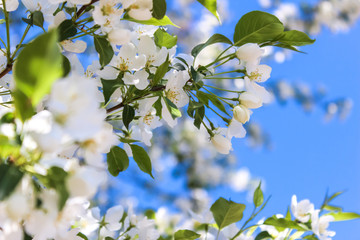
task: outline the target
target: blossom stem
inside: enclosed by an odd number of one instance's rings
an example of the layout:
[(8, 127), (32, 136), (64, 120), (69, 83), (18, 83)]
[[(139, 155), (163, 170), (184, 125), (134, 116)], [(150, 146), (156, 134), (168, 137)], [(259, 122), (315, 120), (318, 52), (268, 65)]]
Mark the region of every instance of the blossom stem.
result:
[(7, 60), (9, 65), (11, 63), (11, 59), (10, 54), (11, 56), (10, 50), (11, 46), (10, 39), (10, 35), (9, 18), (9, 12), (7, 12), (5, 0), (2, 0), (4, 13), (5, 17), (6, 28), (7, 42), (7, 47), (6, 45), (7, 53)]
[[(235, 106), (233, 104), (228, 102), (222, 98), (220, 97), (219, 99), (230, 106), (231, 107), (233, 108)], [(217, 95), (208, 90), (209, 89), (204, 88), (208, 93), (217, 97), (219, 97)]]
[(236, 93), (241, 93), (244, 91), (235, 91), (226, 89), (220, 88), (213, 86), (204, 84), (204, 86), (208, 87), (222, 91), (224, 91)]
[(240, 77), (204, 77), (204, 79), (239, 79), (244, 78), (242, 76)]
[(230, 57), (231, 58), (233, 56), (235, 56), (235, 53), (233, 53), (228, 55), (227, 55), (223, 57), (215, 59), (214, 61), (206, 65), (205, 67), (209, 67), (218, 62), (222, 60)]
[(15, 59), (13, 58), (17, 55), (16, 54), (21, 47), (22, 44), (27, 34), (31, 27), (32, 26), (28, 25), (27, 26), (21, 39), (18, 45), (17, 46), (17, 47), (13, 53), (11, 57), (11, 59)]
[(234, 70), (230, 71), (224, 72), (214, 74), (211, 76), (224, 75), (222, 74), (235, 73), (245, 73), (245, 71), (243, 70)]

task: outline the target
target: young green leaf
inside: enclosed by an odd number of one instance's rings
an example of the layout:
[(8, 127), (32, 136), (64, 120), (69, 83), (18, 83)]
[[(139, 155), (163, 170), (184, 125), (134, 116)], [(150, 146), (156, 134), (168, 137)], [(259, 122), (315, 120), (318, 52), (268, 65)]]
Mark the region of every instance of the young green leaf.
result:
[(191, 54), (194, 58), (195, 57), (206, 47), (213, 44), (220, 43), (232, 44), (231, 40), (229, 39), (225, 36), (221, 34), (214, 34), (204, 43), (200, 44), (196, 46), (192, 49)]
[(269, 225), (280, 228), (284, 229), (287, 228), (295, 229), (301, 231), (306, 231), (309, 230), (304, 227), (306, 227), (305, 225), (301, 225), (301, 226), (297, 223), (293, 221), (285, 219), (286, 218), (277, 218), (271, 217), (267, 219), (266, 219), (264, 223), (265, 225)]
[(120, 172), (124, 171), (128, 168), (129, 164), (129, 159), (127, 154), (126, 151), (121, 148), (117, 146), (113, 146), (110, 151), (107, 155), (107, 159), (108, 169), (109, 173), (115, 177), (119, 175)]
[(329, 215), (334, 217), (334, 221), (345, 221), (357, 219), (360, 219), (360, 214), (355, 213), (351, 212), (333, 212), (325, 215)]
[(169, 49), (175, 46), (177, 42), (177, 36), (173, 36), (168, 33), (163, 29), (159, 28), (154, 34), (154, 40), (156, 45), (161, 48), (161, 47), (165, 47), (168, 49)]
[(165, 102), (168, 109), (173, 119), (175, 119), (182, 116), (181, 112), (180, 111), (174, 103), (166, 97), (165, 98)]
[(152, 15), (155, 19), (163, 19), (166, 13), (167, 6), (166, 5), (166, 1), (164, 0), (153, 0), (153, 4)]
[(227, 226), (233, 223), (235, 223), (239, 221), (243, 218), (243, 210), (244, 212), (246, 206), (244, 204), (240, 204), (232, 201), (229, 201), (223, 198), (219, 198), (211, 207), (210, 209), (213, 214), (216, 223), (220, 230)]
[(262, 205), (264, 199), (263, 197), (263, 193), (261, 189), (261, 181), (260, 183), (256, 189), (253, 196), (253, 202), (256, 208), (257, 207), (258, 207)]
[(171, 25), (176, 27), (179, 28), (181, 28), (180, 27), (176, 25), (172, 22), (168, 16), (165, 16), (161, 19), (152, 18), (148, 20), (140, 20), (134, 19), (129, 16), (126, 14), (125, 13), (123, 20), (125, 20), (142, 24), (146, 25), (163, 26)]
[(166, 61), (159, 66), (156, 70), (154, 77), (152, 81), (152, 85), (154, 86), (158, 85), (168, 71), (169, 66), (170, 62), (169, 63), (169, 58), (167, 57)]
[[(63, 69), (62, 64), (63, 60), (57, 42), (58, 37), (56, 31), (51, 31), (41, 35), (24, 47), (17, 58), (14, 65), (14, 76), (16, 88), (14, 92), (14, 96), (16, 111), (20, 116), (22, 120), (24, 120), (31, 116), (32, 107), (35, 107), (50, 90), (54, 82), (63, 75)], [(27, 111), (25, 113), (21, 112), (23, 110)]]
[(110, 63), (111, 60), (114, 55), (114, 52), (112, 47), (106, 38), (94, 36), (94, 43), (96, 51), (99, 53), (99, 61), (102, 67), (103, 67)]
[(155, 108), (156, 112), (156, 117), (157, 115), (160, 119), (162, 116), (162, 106), (163, 108), (161, 101), (161, 97), (159, 97), (157, 101), (154, 103), (153, 107)]
[(152, 168), (151, 161), (146, 151), (141, 147), (137, 145), (130, 145), (133, 155), (133, 157), (139, 168), (144, 172), (148, 174), (153, 178), (154, 178), (152, 174)]
[(274, 40), (282, 34), (284, 30), (284, 26), (283, 25), (278, 18), (271, 14), (265, 12), (257, 11), (253, 11), (244, 15), (238, 22), (235, 28), (234, 37), (234, 42), (236, 46), (240, 46), (247, 43), (262, 43)]
[(219, 15), (217, 11), (217, 1), (215, 0), (196, 0), (200, 3), (207, 9), (217, 18), (220, 23), (221, 21)]
[(0, 201), (2, 201), (7, 197), (13, 192), (23, 176), (23, 174), (17, 167), (4, 164), (0, 164)]
[(174, 239), (177, 240), (193, 240), (197, 239), (201, 237), (201, 235), (193, 231), (189, 230), (178, 230), (174, 235)]

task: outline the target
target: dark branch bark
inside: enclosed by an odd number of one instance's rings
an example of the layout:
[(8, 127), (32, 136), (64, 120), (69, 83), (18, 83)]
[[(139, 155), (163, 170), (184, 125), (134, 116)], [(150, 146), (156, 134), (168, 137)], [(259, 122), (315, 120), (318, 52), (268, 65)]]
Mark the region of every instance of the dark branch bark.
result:
[(8, 64), (4, 70), (0, 73), (0, 79), (10, 72), (12, 69), (13, 64), (12, 66), (12, 64)]
[(89, 5), (90, 6), (95, 3), (99, 1), (100, 0), (93, 0), (88, 4), (84, 5), (77, 11), (76, 16), (77, 17), (81, 15), (86, 9)]
[[(122, 101), (122, 102), (117, 105), (110, 108), (105, 111), (108, 113), (109, 113), (113, 111), (117, 110), (123, 107), (124, 107), (125, 103), (125, 100)], [(153, 92), (161, 91), (165, 89), (165, 86), (156, 86), (152, 88), (151, 87), (150, 91)], [(134, 97), (133, 101), (141, 99), (143, 97), (145, 97), (143, 96), (135, 98)], [(149, 95), (150, 94), (145, 94), (147, 95), (144, 96)]]

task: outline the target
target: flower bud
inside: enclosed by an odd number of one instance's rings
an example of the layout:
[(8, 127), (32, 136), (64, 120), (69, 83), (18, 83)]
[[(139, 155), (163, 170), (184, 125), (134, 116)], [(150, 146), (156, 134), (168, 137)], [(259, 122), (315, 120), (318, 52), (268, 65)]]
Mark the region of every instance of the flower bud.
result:
[(211, 138), (211, 141), (214, 146), (219, 153), (225, 154), (229, 154), (230, 151), (232, 147), (231, 142), (230, 140), (221, 135), (217, 134)]
[(262, 100), (258, 96), (253, 93), (249, 92), (245, 92), (241, 94), (240, 95), (239, 100), (241, 105), (243, 105), (248, 108), (252, 108), (252, 109), (261, 107), (262, 105)]
[(260, 63), (260, 59), (264, 51), (255, 43), (247, 43), (238, 48), (236, 52), (236, 56), (239, 60), (244, 61), (250, 65), (257, 65)]
[(234, 119), (239, 122), (245, 124), (248, 120), (249, 122), (250, 116), (250, 111), (249, 109), (242, 105), (238, 105), (234, 107), (233, 112)]

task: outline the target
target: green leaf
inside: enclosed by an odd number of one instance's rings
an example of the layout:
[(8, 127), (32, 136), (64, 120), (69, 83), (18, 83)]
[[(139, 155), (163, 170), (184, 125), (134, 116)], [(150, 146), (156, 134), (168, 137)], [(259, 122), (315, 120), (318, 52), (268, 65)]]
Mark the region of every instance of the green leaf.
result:
[(156, 212), (155, 211), (151, 209), (147, 209), (144, 214), (148, 219), (156, 219)]
[(155, 107), (156, 113), (156, 117), (157, 115), (160, 119), (162, 116), (162, 108), (161, 97), (159, 97), (157, 101), (153, 104), (154, 109)]
[(225, 36), (221, 34), (215, 34), (209, 38), (205, 43), (200, 44), (196, 46), (192, 49), (191, 54), (194, 58), (195, 57), (206, 47), (213, 44), (220, 43), (232, 44), (231, 40), (229, 39)]
[(194, 118), (195, 118), (194, 122), (194, 126), (196, 126), (199, 130), (201, 125), (201, 124), (205, 115), (205, 107), (203, 106), (200, 107), (195, 110), (195, 113)]
[(217, 1), (215, 0), (196, 0), (200, 3), (207, 9), (217, 18), (220, 23), (221, 21), (219, 15), (217, 11)]
[(153, 178), (154, 178), (152, 174), (152, 168), (151, 161), (146, 151), (141, 147), (137, 145), (130, 145), (133, 155), (133, 157), (139, 168), (144, 172), (148, 174)]
[(197, 95), (200, 101), (204, 103), (205, 105), (209, 105), (204, 102), (208, 101), (204, 99), (206, 99), (210, 100), (214, 106), (215, 106), (220, 110), (229, 116), (229, 115), (226, 110), (225, 106), (223, 104), (219, 99), (217, 96), (203, 92), (199, 91), (198, 90)]
[(264, 199), (263, 197), (263, 193), (261, 189), (261, 181), (260, 183), (256, 189), (253, 196), (253, 202), (256, 208), (257, 207), (258, 207), (262, 205)]
[(173, 119), (175, 119), (182, 116), (181, 112), (180, 111), (174, 103), (166, 97), (165, 98), (165, 102), (168, 109)]
[(48, 169), (46, 178), (43, 179), (43, 184), (47, 187), (49, 187), (55, 189), (59, 196), (58, 203), (58, 209), (61, 210), (63, 209), (69, 196), (69, 193), (66, 187), (66, 178), (68, 177), (68, 173), (63, 169), (59, 167), (50, 167), (52, 168)]
[(287, 49), (301, 53), (305, 53), (301, 51), (300, 51), (295, 47), (291, 45), (282, 43), (278, 43), (274, 45), (272, 46), (274, 46)]
[(133, 107), (129, 105), (125, 105), (123, 111), (122, 115), (123, 121), (124, 124), (127, 129), (129, 129), (129, 125), (134, 118), (135, 116), (135, 111)]
[(360, 218), (360, 214), (355, 213), (351, 212), (333, 212), (325, 215), (329, 215), (334, 217), (334, 221), (346, 221), (351, 220), (358, 219)]
[(165, 47), (168, 49), (169, 49), (175, 46), (177, 42), (177, 36), (173, 36), (168, 33), (163, 29), (159, 28), (154, 34), (154, 40), (156, 45), (161, 48), (161, 47)]
[(285, 218), (287, 220), (291, 220), (291, 216), (290, 207), (289, 208), (288, 206), (287, 211)]
[(233, 223), (235, 223), (239, 221), (243, 218), (243, 210), (244, 212), (246, 206), (243, 204), (236, 203), (232, 201), (229, 201), (223, 198), (219, 198), (211, 207), (210, 209), (213, 214), (216, 223), (219, 228), (220, 229), (221, 229)]
[(238, 22), (235, 28), (234, 38), (234, 42), (236, 46), (240, 46), (247, 43), (262, 43), (274, 40), (282, 34), (284, 30), (284, 26), (283, 25), (278, 18), (271, 14), (265, 12), (257, 11), (253, 11), (244, 15)]
[(121, 148), (117, 146), (113, 146), (110, 151), (107, 155), (107, 159), (108, 169), (109, 173), (115, 177), (119, 175), (120, 172), (124, 171), (128, 168), (129, 164), (129, 159), (127, 154), (126, 151)]
[(331, 205), (325, 205), (324, 208), (325, 210), (332, 211), (341, 212), (343, 209), (340, 207), (335, 206)]
[(311, 234), (313, 235), (308, 235), (303, 237), (302, 239), (311, 240), (318, 240), (318, 238), (314, 235), (316, 234)]
[(306, 231), (309, 230), (304, 227), (306, 227), (305, 225), (301, 226), (297, 223), (293, 221), (285, 219), (286, 218), (278, 218), (270, 217), (263, 223), (266, 225), (270, 225), (279, 228), (283, 229), (288, 228), (295, 229), (301, 231)]
[(29, 18), (22, 18), (23, 21), (32, 27), (33, 25), (33, 18), (30, 14)]
[(272, 239), (274, 238), (266, 231), (262, 231), (264, 232), (260, 232), (256, 237), (255, 240), (260, 240), (267, 239), (271, 238)]
[(71, 66), (70, 62), (66, 56), (62, 55), (62, 60), (63, 72), (63, 76), (61, 77), (65, 77), (70, 73), (71, 67)]
[(78, 236), (85, 240), (88, 240), (87, 236), (80, 232), (76, 235)]
[(175, 240), (193, 240), (201, 237), (201, 235), (197, 233), (190, 230), (178, 230), (174, 235)]
[(328, 203), (345, 192), (341, 191), (338, 191), (340, 192), (337, 192), (332, 195), (326, 199), (327, 204)]
[(13, 99), (14, 97), (15, 108), (15, 112), (18, 118), (20, 118), (23, 122), (27, 119), (28, 119), (35, 114), (35, 111), (32, 105), (32, 103), (31, 99), (24, 94), (24, 93), (18, 90), (16, 90), (12, 93)]
[(208, 106), (209, 98), (208, 99), (208, 94), (205, 93), (201, 91), (197, 91), (197, 97), (200, 102), (207, 106)]
[(315, 42), (315, 39), (311, 39), (306, 33), (300, 31), (294, 30), (290, 30), (292, 31), (285, 31), (281, 37), (281, 38), (278, 39), (279, 42), (290, 45), (297, 46), (302, 46), (311, 44)]
[(74, 21), (67, 19), (69, 20), (65, 20), (59, 25), (58, 29), (59, 37), (59, 42), (60, 42), (76, 35), (77, 31), (76, 26), (73, 22)]
[(194, 118), (194, 114), (195, 110), (199, 109), (200, 107), (204, 106), (204, 104), (200, 102), (198, 102), (190, 101), (188, 107), (187, 111), (188, 115), (192, 118)]
[(167, 6), (166, 5), (166, 1), (164, 0), (153, 0), (153, 4), (152, 15), (155, 19), (163, 19), (165, 17), (166, 13)]
[(0, 19), (0, 24), (2, 24), (6, 22), (5, 19)]
[(152, 81), (152, 85), (154, 86), (158, 85), (168, 71), (169, 66), (170, 64), (169, 60), (169, 56), (167, 56), (167, 58), (165, 62), (158, 67), (155, 73), (154, 77)]
[[(16, 111), (20, 115), (22, 120), (24, 120), (32, 115), (28, 115), (36, 105), (41, 101), (44, 96), (49, 93), (54, 82), (63, 75), (62, 59), (57, 42), (57, 31), (51, 31), (41, 35), (24, 47), (17, 58), (14, 65), (14, 75), (16, 86), (14, 96)], [(22, 109), (26, 111), (26, 113), (21, 113)], [(30, 108), (27, 111), (26, 108)]]
[(176, 25), (172, 22), (168, 16), (165, 16), (161, 19), (152, 18), (148, 20), (138, 20), (134, 19), (129, 16), (125, 14), (124, 18), (122, 19), (127, 20), (133, 22), (134, 22), (146, 25), (163, 26), (171, 25), (176, 27), (179, 28), (181, 28), (180, 27)]
[(17, 167), (4, 164), (0, 164), (0, 201), (2, 201), (8, 197), (13, 192), (23, 176), (23, 174)]
[(42, 28), (43, 28), (44, 18), (43, 13), (40, 11), (35, 11), (35, 13), (34, 11), (32, 15), (33, 19), (33, 24)]
[(109, 101), (111, 96), (116, 90), (117, 89), (123, 85), (123, 83), (121, 79), (108, 80), (102, 79), (101, 78), (101, 82), (103, 87), (103, 92), (105, 103), (105, 104)]
[(110, 63), (110, 62), (114, 55), (114, 52), (112, 47), (106, 38), (94, 36), (94, 43), (96, 51), (99, 53), (99, 61), (102, 67), (103, 67)]

